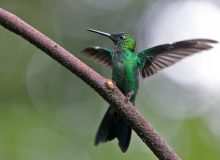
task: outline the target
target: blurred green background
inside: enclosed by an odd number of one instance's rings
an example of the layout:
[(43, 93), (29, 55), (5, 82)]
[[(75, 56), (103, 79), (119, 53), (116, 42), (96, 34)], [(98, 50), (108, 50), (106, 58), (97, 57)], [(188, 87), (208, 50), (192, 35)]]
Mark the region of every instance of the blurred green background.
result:
[[(0, 150), (0, 160), (78, 160), (121, 159), (132, 160), (157, 159), (133, 131), (131, 143), (128, 150), (124, 155), (120, 151), (115, 140), (97, 147), (93, 145), (94, 136), (108, 105), (99, 95), (78, 78), (31, 44), (0, 26)], [(111, 72), (92, 60), (77, 53), (85, 46), (98, 45), (112, 48), (113, 44), (107, 39), (85, 31), (89, 27), (108, 32), (129, 32), (137, 36), (139, 48), (148, 47), (148, 45), (139, 29), (139, 24), (148, 34), (154, 33), (154, 29), (148, 29), (151, 24), (142, 23), (144, 16), (151, 16), (152, 20), (160, 15), (160, 7), (156, 13), (147, 14), (148, 10), (155, 1), (117, 0), (44, 0), (0, 0), (1, 7), (15, 14), (54, 40), (101, 74), (109, 78), (111, 77)], [(208, 97), (206, 93), (192, 85), (182, 84), (169, 79), (166, 74), (160, 73), (142, 82), (136, 106), (183, 159), (192, 160), (220, 160), (220, 154), (219, 121), (218, 117), (213, 119), (214, 123), (209, 123), (209, 119), (213, 117), (211, 113), (218, 113), (209, 108), (201, 113), (190, 115), (200, 104), (195, 102), (202, 101), (204, 97)], [(168, 109), (156, 102), (162, 103), (168, 99), (173, 102), (171, 107), (186, 105), (192, 109), (181, 112), (188, 116), (174, 117), (175, 114), (179, 115), (181, 111), (169, 110), (169, 114), (162, 114)], [(194, 90), (202, 94), (199, 98), (195, 96)], [(217, 101), (218, 97), (212, 100), (209, 96), (208, 100)], [(169, 93), (169, 97), (160, 96)], [(166, 3), (178, 2), (170, 0)], [(218, 8), (218, 3), (213, 2)], [(172, 34), (178, 34), (175, 30)], [(157, 2), (161, 2), (165, 5), (163, 0)]]

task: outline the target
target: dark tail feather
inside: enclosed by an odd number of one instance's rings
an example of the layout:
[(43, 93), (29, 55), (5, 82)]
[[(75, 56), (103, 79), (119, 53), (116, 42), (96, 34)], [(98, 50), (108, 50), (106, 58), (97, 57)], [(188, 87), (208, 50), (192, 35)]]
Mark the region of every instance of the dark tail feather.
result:
[(122, 152), (126, 152), (126, 151), (128, 148), (130, 142), (131, 136), (131, 129), (129, 125), (123, 120), (119, 123), (118, 128), (118, 135), (117, 137), (119, 141), (119, 146), (122, 151)]
[(114, 111), (113, 107), (110, 106), (107, 111), (99, 127), (95, 140), (95, 145), (97, 145), (100, 143), (106, 142), (111, 140), (117, 137), (117, 138), (119, 141), (119, 146), (123, 153), (124, 152), (127, 150), (127, 149), (129, 145), (131, 136), (131, 129), (130, 127), (124, 120), (120, 119), (116, 112)]

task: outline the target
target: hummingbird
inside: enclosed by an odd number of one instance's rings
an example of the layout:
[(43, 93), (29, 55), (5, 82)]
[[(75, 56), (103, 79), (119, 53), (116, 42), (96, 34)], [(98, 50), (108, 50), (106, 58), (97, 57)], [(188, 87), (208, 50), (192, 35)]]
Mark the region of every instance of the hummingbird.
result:
[[(87, 29), (87, 31), (93, 32), (104, 36), (109, 38), (113, 41), (114, 45), (113, 50), (101, 47), (88, 47), (82, 50), (80, 53), (90, 56), (97, 60), (101, 62), (106, 66), (112, 68), (112, 80), (120, 90), (126, 97), (126, 99), (135, 105), (135, 101), (139, 86), (139, 81), (140, 77), (145, 78), (152, 75), (165, 68), (170, 66), (186, 57), (198, 52), (208, 50), (212, 48), (212, 44), (217, 43), (217, 41), (209, 39), (193, 39), (181, 41), (173, 43), (164, 44), (149, 48), (142, 51), (138, 53), (135, 52), (136, 44), (135, 38), (131, 34), (122, 32), (123, 33), (112, 33), (112, 34), (92, 29)], [(102, 120), (97, 132), (95, 139), (95, 145), (105, 142), (110, 141), (117, 137), (118, 141), (118, 144), (122, 152), (126, 152), (128, 148), (130, 142), (132, 130), (128, 123), (120, 117), (114, 109), (114, 106), (110, 105)]]

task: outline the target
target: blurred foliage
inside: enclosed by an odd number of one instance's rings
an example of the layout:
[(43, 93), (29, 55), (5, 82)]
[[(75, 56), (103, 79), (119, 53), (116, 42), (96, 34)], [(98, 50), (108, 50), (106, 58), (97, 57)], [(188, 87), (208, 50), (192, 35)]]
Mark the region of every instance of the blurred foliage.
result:
[[(108, 105), (101, 97), (79, 79), (60, 65), (26, 41), (14, 34), (0, 27), (0, 140), (0, 159), (9, 160), (59, 160), (63, 159), (68, 160), (107, 159), (140, 159), (156, 159), (134, 132), (130, 146), (126, 154), (122, 154), (119, 149), (116, 141), (95, 147), (93, 141), (96, 130)], [(85, 46), (94, 45), (99, 45), (112, 47), (111, 42), (95, 35), (86, 32), (85, 28), (89, 27), (105, 31), (114, 32), (124, 31), (133, 33), (137, 22), (147, 5), (147, 1), (124, 0), (120, 1), (114, 0), (110, 1), (104, 0), (84, 0), (80, 1), (74, 0), (21, 0), (17, 1), (7, 0), (0, 0), (1, 7), (15, 14), (44, 33), (67, 49), (101, 74), (110, 77), (110, 71), (91, 60), (90, 60), (76, 53)], [(145, 92), (142, 87), (137, 101), (137, 105), (142, 112), (175, 150), (185, 159), (193, 160), (198, 159), (203, 160), (210, 159), (215, 160), (220, 159), (219, 148), (220, 143), (207, 129), (201, 117), (197, 117), (185, 120), (174, 120), (159, 114), (153, 108), (152, 103), (145, 103)]]

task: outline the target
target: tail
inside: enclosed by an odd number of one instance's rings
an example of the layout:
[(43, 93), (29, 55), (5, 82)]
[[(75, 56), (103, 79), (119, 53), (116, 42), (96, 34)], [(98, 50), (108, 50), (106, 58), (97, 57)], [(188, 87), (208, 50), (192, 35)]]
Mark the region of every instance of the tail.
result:
[(118, 143), (120, 148), (122, 152), (126, 152), (126, 151), (128, 148), (130, 142), (131, 134), (131, 129), (129, 125), (124, 120), (120, 119), (120, 118), (114, 110), (113, 107), (110, 106), (107, 111), (99, 127), (95, 140), (95, 145), (97, 145), (100, 143), (106, 142), (111, 140), (115, 138), (117, 138), (119, 142)]

